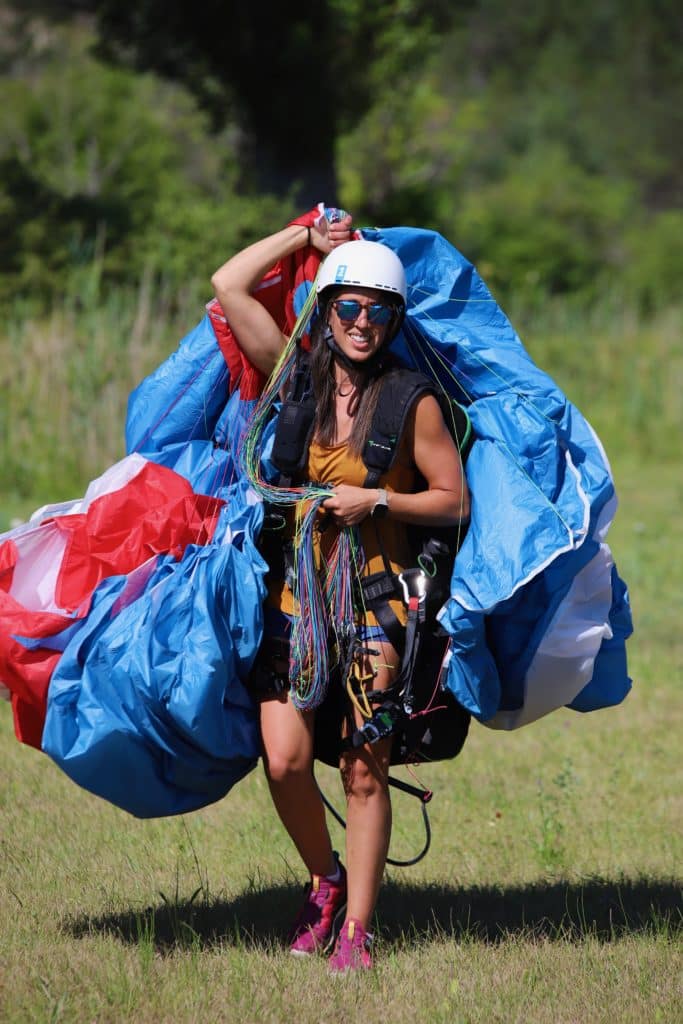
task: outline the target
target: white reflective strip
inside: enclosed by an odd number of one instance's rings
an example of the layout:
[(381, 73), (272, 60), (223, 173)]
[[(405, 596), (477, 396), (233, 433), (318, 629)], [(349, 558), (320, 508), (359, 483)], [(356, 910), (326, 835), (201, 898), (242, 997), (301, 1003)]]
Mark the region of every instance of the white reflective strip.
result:
[(256, 292), (272, 286), (281, 282), (282, 280), (282, 275), (280, 274), (259, 283), (253, 290), (253, 292)]
[(583, 506), (583, 522), (579, 532), (573, 536), (574, 546), (578, 547), (579, 543), (583, 542), (589, 528), (591, 511), (591, 503), (588, 495), (584, 489), (581, 480), (581, 475), (568, 450), (565, 453), (565, 459), (569, 472), (575, 477), (577, 494), (581, 501)]

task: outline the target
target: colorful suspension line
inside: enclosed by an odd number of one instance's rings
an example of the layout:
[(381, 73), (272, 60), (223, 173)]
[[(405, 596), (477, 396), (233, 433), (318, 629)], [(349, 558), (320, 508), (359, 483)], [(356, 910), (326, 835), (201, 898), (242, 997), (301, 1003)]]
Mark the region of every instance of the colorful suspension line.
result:
[(322, 499), (309, 502), (302, 516), (301, 505), (297, 509), (297, 524), (294, 540), (294, 595), (300, 613), (295, 617), (290, 642), (289, 679), (293, 703), (301, 710), (315, 708), (321, 704), (325, 696), (329, 674), (328, 638), (329, 631), (326, 605), (315, 561), (313, 534)]
[(267, 382), (255, 408), (244, 441), (243, 462), (245, 473), (255, 491), (266, 501), (275, 505), (292, 505), (303, 498), (315, 500), (324, 496), (323, 489), (312, 486), (300, 487), (283, 487), (271, 484), (262, 476), (261, 463), (263, 434), (266, 426), (272, 417), (273, 410), (287, 384), (295, 364), (298, 347), (309, 323), (316, 301), (315, 288), (312, 287), (294, 326), (292, 334)]
[(289, 679), (293, 703), (302, 711), (318, 707), (326, 696), (331, 671), (339, 665), (344, 666), (350, 661), (355, 648), (354, 601), (354, 583), (363, 565), (362, 550), (355, 528), (340, 528), (331, 548), (317, 565), (314, 537), (322, 499), (299, 504), (294, 542), (294, 596), (300, 611), (294, 621), (290, 643)]
[(354, 579), (358, 569), (360, 547), (354, 530), (342, 528), (320, 567), (316, 563), (317, 544), (315, 538), (322, 503), (329, 495), (329, 489), (313, 485), (284, 487), (271, 484), (262, 476), (261, 463), (263, 434), (294, 367), (298, 345), (310, 318), (315, 302), (315, 292), (312, 288), (296, 323), (292, 335), (279, 360), (254, 411), (244, 445), (244, 469), (252, 487), (268, 505), (293, 509), (295, 518), (294, 539), (294, 596), (299, 612), (294, 619), (290, 644), (289, 680), (293, 704), (302, 711), (319, 707), (325, 697), (331, 671), (339, 661), (345, 661), (355, 636), (353, 603)]

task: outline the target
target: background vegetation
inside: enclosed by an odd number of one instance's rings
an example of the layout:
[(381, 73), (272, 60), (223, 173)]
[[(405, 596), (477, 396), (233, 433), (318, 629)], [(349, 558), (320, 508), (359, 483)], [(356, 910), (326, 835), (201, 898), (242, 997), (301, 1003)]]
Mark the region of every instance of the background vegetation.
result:
[(254, 7), (220, 2), (79, 0), (0, 1), (0, 290), (3, 402), (0, 408), (0, 482), (6, 521), (28, 504), (71, 495), (120, 454), (126, 396), (139, 379), (163, 358), (201, 314), (211, 271), (232, 252), (321, 199), (353, 210), (358, 224), (420, 224), (440, 231), (474, 261), (545, 369), (556, 374), (578, 404), (599, 398), (593, 417), (610, 419), (616, 446), (651, 457), (676, 458), (681, 427), (680, 282), (683, 265), (681, 29), (674, 2), (600, 0), (506, 5), (502, 1), (390, 0), (372, 6), (356, 0), (305, 1), (293, 13), (271, 0)]
[[(281, 945), (300, 893), (301, 871), (268, 801), (259, 769), (217, 805), (182, 819), (141, 822), (79, 790), (40, 754), (13, 741), (9, 709), (0, 704), (0, 1020), (17, 1021), (367, 1021), (677, 1022), (681, 1020), (680, 793), (680, 613), (683, 481), (683, 344), (681, 340), (681, 37), (677, 6), (667, 0), (520, 1), (484, 0), (299, 1), (295, 11), (269, 0), (258, 5), (114, 0), (0, 0), (0, 531), (41, 503), (81, 495), (87, 482), (122, 455), (127, 394), (200, 318), (211, 272), (230, 252), (320, 200), (352, 208), (359, 224), (418, 224), (438, 229), (479, 266), (531, 351), (595, 425), (611, 459), (622, 504), (609, 539), (631, 594), (636, 630), (628, 649), (635, 690), (621, 707), (589, 716), (560, 713), (509, 736), (474, 727), (460, 760), (421, 772), (433, 790), (434, 847), (423, 863), (402, 873), (391, 868), (378, 910), (378, 968), (373, 977), (331, 986), (322, 963), (293, 964)], [(393, 853), (409, 855), (422, 841), (417, 811), (398, 798)], [(340, 801), (334, 773), (320, 769), (325, 792)]]
[(77, 271), (99, 259), (104, 287), (138, 282), (145, 273), (173, 303), (204, 292), (211, 269), (236, 247), (320, 200), (352, 209), (360, 224), (417, 224), (438, 229), (474, 261), (502, 299), (542, 304), (550, 292), (596, 302), (607, 292), (647, 310), (673, 302), (683, 261), (682, 185), (683, 129), (681, 24), (675, 0), (561, 0), (557, 3), (429, 0), (390, 0), (372, 5), (355, 0), (298, 3), (295, 12), (272, 0), (254, 6), (220, 2), (84, 0), (2, 0), (0, 58), (0, 302), (19, 294), (43, 305), (80, 285)]

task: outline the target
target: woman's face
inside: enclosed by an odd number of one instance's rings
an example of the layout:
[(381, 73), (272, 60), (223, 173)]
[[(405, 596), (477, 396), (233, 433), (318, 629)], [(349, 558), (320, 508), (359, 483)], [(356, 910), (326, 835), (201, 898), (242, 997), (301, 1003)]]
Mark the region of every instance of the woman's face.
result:
[(329, 305), (328, 320), (335, 341), (344, 354), (353, 361), (362, 362), (372, 357), (384, 343), (393, 312), (387, 295), (379, 290), (359, 287), (354, 289), (344, 290), (337, 294)]

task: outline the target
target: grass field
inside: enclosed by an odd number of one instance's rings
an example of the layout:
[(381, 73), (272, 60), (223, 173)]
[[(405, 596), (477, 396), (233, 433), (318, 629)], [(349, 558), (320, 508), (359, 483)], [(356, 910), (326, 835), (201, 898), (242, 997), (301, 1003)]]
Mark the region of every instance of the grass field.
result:
[[(630, 587), (636, 631), (628, 646), (634, 690), (622, 706), (583, 717), (565, 710), (513, 734), (500, 734), (474, 725), (460, 759), (418, 772), (435, 794), (430, 809), (434, 837), (428, 857), (412, 869), (389, 868), (377, 912), (376, 970), (370, 976), (329, 979), (323, 962), (296, 962), (283, 950), (283, 938), (301, 895), (304, 874), (272, 811), (260, 767), (219, 803), (185, 818), (139, 821), (76, 788), (43, 754), (15, 743), (9, 707), (0, 703), (0, 1021), (279, 1022), (508, 1022), (683, 1022), (680, 874), (682, 804), (680, 752), (683, 645), (680, 626), (683, 475), (674, 442), (658, 457), (648, 454), (645, 427), (634, 444), (621, 394), (602, 409), (591, 378), (574, 378), (574, 368), (558, 364), (560, 383), (582, 401), (612, 454), (621, 507), (609, 538), (620, 570)], [(422, 843), (421, 819), (414, 800), (397, 795), (392, 855), (409, 857)], [(5, 485), (4, 518), (24, 515), (44, 494)], [(659, 420), (669, 439), (681, 413), (669, 390)], [(323, 767), (318, 774), (325, 793), (340, 806), (340, 789), (334, 772)], [(617, 374), (635, 373), (629, 348)], [(653, 366), (664, 357), (660, 338), (651, 352)], [(343, 846), (342, 830), (333, 822), (333, 836)], [(118, 416), (123, 400), (111, 398)]]

